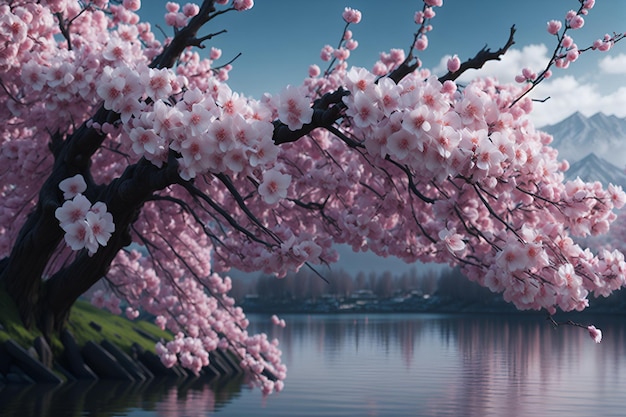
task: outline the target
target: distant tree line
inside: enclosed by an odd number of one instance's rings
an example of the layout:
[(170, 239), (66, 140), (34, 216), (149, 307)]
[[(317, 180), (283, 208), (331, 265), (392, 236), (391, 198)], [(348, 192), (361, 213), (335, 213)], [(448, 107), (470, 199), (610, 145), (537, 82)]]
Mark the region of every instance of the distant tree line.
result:
[[(397, 275), (388, 270), (382, 273), (370, 272), (360, 272), (354, 275), (342, 269), (323, 271), (322, 278), (312, 270), (303, 269), (296, 273), (291, 273), (280, 280), (272, 275), (262, 275), (250, 278), (234, 278), (231, 295), (240, 302), (247, 295), (257, 295), (260, 299), (271, 300), (316, 300), (322, 297), (346, 298), (361, 290), (369, 290), (377, 299), (388, 299), (397, 295), (417, 294), (442, 297), (454, 300), (464, 300), (470, 302), (483, 302), (501, 298), (501, 294), (494, 294), (488, 289), (468, 280), (457, 268), (445, 268), (438, 271), (430, 269), (420, 270), (416, 267)], [(626, 291), (618, 291), (607, 298), (590, 299), (592, 307), (599, 309), (626, 313)]]
[(251, 278), (233, 278), (233, 289), (230, 294), (239, 301), (247, 295), (253, 294), (265, 299), (285, 299), (298, 300), (305, 299), (314, 300), (323, 296), (333, 296), (338, 298), (347, 297), (360, 290), (368, 290), (379, 299), (386, 299), (398, 295), (414, 292), (419, 294), (449, 296), (455, 297), (466, 296), (476, 298), (494, 296), (489, 290), (467, 280), (458, 269), (445, 269), (438, 271), (430, 269), (421, 270), (416, 267), (397, 275), (388, 270), (382, 273), (371, 272), (367, 273), (362, 271), (354, 275), (349, 273), (342, 269), (325, 271), (321, 274), (323, 278), (312, 270), (303, 269), (296, 273), (287, 274), (285, 278), (279, 279), (271, 275), (262, 275)]

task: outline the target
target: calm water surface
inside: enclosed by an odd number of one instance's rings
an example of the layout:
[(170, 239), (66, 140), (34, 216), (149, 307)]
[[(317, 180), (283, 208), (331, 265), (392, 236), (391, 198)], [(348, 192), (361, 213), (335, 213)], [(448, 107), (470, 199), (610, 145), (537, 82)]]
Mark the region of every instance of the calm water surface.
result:
[(602, 344), (594, 344), (585, 330), (564, 325), (555, 330), (540, 316), (516, 316), (510, 317), (442, 315), (338, 315), (334, 316), (286, 316), (287, 328), (273, 328), (266, 317), (251, 317), (253, 330), (260, 330), (280, 339), (285, 362), (289, 370), (285, 391), (265, 398), (240, 380), (219, 386), (190, 381), (157, 381), (142, 385), (107, 383), (67, 385), (60, 387), (3, 388), (0, 392), (0, 415), (31, 416), (125, 416), (142, 417), (165, 416), (536, 416), (626, 416), (626, 322), (620, 317), (597, 317), (591, 321), (604, 331)]

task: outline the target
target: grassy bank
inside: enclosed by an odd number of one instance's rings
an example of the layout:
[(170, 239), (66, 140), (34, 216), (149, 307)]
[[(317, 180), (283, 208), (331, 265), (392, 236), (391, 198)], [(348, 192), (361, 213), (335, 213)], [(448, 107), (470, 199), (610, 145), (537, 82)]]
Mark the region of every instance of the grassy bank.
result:
[[(90, 340), (98, 343), (105, 339), (113, 343), (126, 352), (130, 352), (130, 347), (135, 343), (150, 351), (154, 352), (155, 340), (163, 339), (168, 340), (172, 338), (170, 334), (160, 329), (152, 323), (140, 320), (131, 321), (121, 316), (114, 315), (106, 311), (99, 309), (84, 301), (77, 301), (72, 309), (67, 327), (74, 336), (80, 346)], [(26, 329), (21, 321), (16, 307), (4, 290), (0, 288), (0, 343), (11, 338), (25, 348), (32, 346), (35, 338), (42, 334), (36, 329)], [(55, 337), (52, 341), (53, 352), (60, 353), (61, 344)]]

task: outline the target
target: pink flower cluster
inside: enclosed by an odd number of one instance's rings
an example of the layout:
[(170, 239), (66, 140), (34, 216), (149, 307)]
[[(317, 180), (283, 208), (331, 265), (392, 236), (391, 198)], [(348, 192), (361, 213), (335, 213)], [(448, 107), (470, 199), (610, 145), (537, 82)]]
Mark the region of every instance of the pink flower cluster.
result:
[(361, 12), (358, 10), (347, 7), (346, 7), (342, 15), (343, 19), (348, 23), (357, 24), (361, 21)]
[[(167, 367), (179, 364), (196, 373), (209, 364), (209, 354), (212, 350), (229, 348), (240, 357), (242, 367), (259, 379), (261, 387), (265, 393), (282, 390), (287, 368), (281, 363), (281, 354), (276, 340), (269, 341), (265, 334), (251, 335), (247, 333), (248, 321), (243, 312), (227, 294), (232, 285), (230, 278), (223, 278), (210, 272), (210, 263), (190, 263), (193, 274), (207, 274), (202, 278), (198, 275), (196, 279), (177, 277), (172, 280), (158, 274), (151, 266), (151, 262), (137, 252), (132, 252), (128, 255), (120, 252), (110, 274), (114, 284), (133, 307), (127, 314), (132, 314), (139, 308), (156, 316), (156, 324), (175, 333), (174, 340), (156, 344), (156, 352)], [(159, 249), (160, 265), (170, 271), (178, 271), (182, 274), (183, 270), (178, 268), (167, 250), (163, 248), (163, 253)], [(197, 242), (187, 239), (183, 233), (183, 238), (191, 251), (206, 252), (206, 243), (202, 238)], [(111, 303), (100, 293), (98, 301), (105, 306)], [(267, 379), (269, 374), (275, 375), (276, 380)], [(146, 274), (143, 279), (138, 279), (137, 274)], [(182, 290), (186, 296), (179, 296)]]
[(414, 20), (416, 24), (420, 25), (417, 33), (417, 37), (413, 47), (418, 51), (424, 51), (428, 46), (428, 37), (425, 35), (432, 30), (432, 26), (429, 21), (437, 15), (433, 7), (439, 7), (443, 6), (443, 0), (425, 0), (423, 10), (415, 12)]
[[(354, 68), (346, 73), (344, 83), (352, 93), (344, 98), (353, 136), (360, 138), (374, 161), (390, 158), (409, 168), (418, 178), (430, 178), (439, 185), (427, 195), (438, 200), (434, 205), (413, 202), (411, 211), (420, 213), (420, 229), (441, 242), (436, 244), (439, 255), (459, 259), (468, 277), (498, 292), (520, 309), (579, 310), (586, 306), (589, 292), (602, 294), (624, 284), (624, 275), (609, 270), (624, 271), (623, 258), (601, 254), (595, 257), (584, 251), (567, 238), (567, 231), (580, 235), (603, 233), (615, 218), (612, 208), (623, 206), (624, 192), (617, 186), (604, 190), (597, 184), (588, 184), (578, 181), (562, 184), (562, 166), (555, 159), (556, 153), (548, 148), (549, 138), (534, 130), (523, 115), (532, 108), (527, 98), (511, 109), (507, 105), (514, 96), (489, 80), (473, 81), (461, 92), (437, 81), (434, 77), (423, 80), (409, 76), (398, 84), (374, 83), (375, 76), (363, 69)], [(400, 245), (402, 255), (390, 246), (390, 240), (385, 239), (382, 254), (397, 254), (407, 259), (429, 259), (428, 249), (417, 249), (432, 245), (423, 240), (411, 246), (412, 256), (406, 256), (406, 246)], [(499, 200), (505, 195), (521, 207), (542, 207), (533, 215), (504, 208)], [(477, 250), (486, 261), (480, 265), (462, 263), (463, 257)], [(490, 229), (491, 236), (473, 236), (472, 228)], [(364, 240), (359, 240), (371, 250), (378, 251), (380, 246), (372, 239)], [(384, 97), (395, 97), (393, 111), (386, 110)], [(548, 207), (534, 199), (539, 198), (560, 202)], [(504, 217), (483, 221), (501, 210), (508, 212)], [(566, 257), (557, 263), (550, 255), (557, 252)], [(432, 219), (447, 219), (444, 224), (428, 221), (432, 209)], [(389, 236), (395, 228), (387, 226), (384, 236)], [(593, 281), (583, 280), (582, 276), (597, 276)], [(408, 241), (403, 232), (397, 241)], [(452, 189), (444, 184), (452, 179)], [(518, 136), (517, 129), (523, 129), (525, 133)], [(357, 211), (353, 204), (349, 212)], [(489, 195), (500, 196), (492, 200)], [(362, 203), (369, 207), (374, 203)]]
[(106, 294), (104, 290), (99, 289), (94, 291), (92, 295), (90, 300), (93, 305), (99, 308), (105, 308), (112, 313), (117, 315), (121, 314), (121, 310), (120, 305), (121, 301), (114, 293)]
[[(143, 157), (163, 170), (175, 159), (182, 182), (159, 191), (144, 205), (132, 227), (132, 239), (143, 251), (119, 252), (106, 277), (124, 301), (126, 314), (133, 318), (140, 309), (156, 317), (156, 323), (178, 335), (157, 348), (164, 364), (180, 363), (197, 372), (214, 349), (230, 348), (265, 392), (281, 390), (286, 372), (276, 340), (248, 333), (248, 320), (228, 294), (232, 283), (224, 274), (231, 268), (283, 275), (302, 267), (337, 261), (334, 243), (404, 260), (460, 265), (468, 278), (503, 295), (520, 309), (579, 310), (586, 307), (589, 295), (605, 296), (625, 285), (626, 265), (622, 252), (607, 249), (591, 252), (572, 239), (606, 232), (626, 198), (621, 188), (577, 181), (563, 182), (567, 164), (558, 160), (549, 135), (536, 130), (528, 117), (534, 105), (528, 97), (515, 101), (525, 90), (490, 79), (476, 79), (459, 89), (452, 81), (441, 82), (427, 70), (417, 70), (397, 83), (384, 76), (406, 60), (405, 51), (396, 48), (382, 54), (372, 70), (348, 67), (349, 54), (358, 44), (348, 29), (342, 33), (339, 48), (324, 47), (321, 59), (331, 64), (326, 72), (312, 65), (304, 82), (257, 101), (233, 91), (225, 83), (230, 67), (213, 68), (222, 51), (213, 48), (205, 59), (193, 50), (184, 50), (173, 69), (150, 68), (149, 63), (163, 48), (147, 24), (138, 22), (139, 0), (117, 2), (95, 1), (83, 9), (84, 2), (68, 0), (43, 2), (19, 1), (0, 7), (0, 64), (5, 90), (0, 101), (0, 163), (7, 168), (0, 172), (0, 257), (7, 255), (55, 160), (49, 151), (50, 131), (65, 139), (79, 125), (105, 142), (89, 161), (94, 183), (107, 184)], [(104, 203), (92, 204), (85, 196), (86, 182), (79, 176), (60, 182), (64, 203), (55, 211), (69, 247), (94, 253), (107, 242), (115, 227)], [(295, 132), (313, 120), (313, 101), (342, 87), (350, 92), (338, 105), (343, 113), (332, 127), (314, 129), (296, 142), (274, 145), (275, 124)], [(574, 14), (562, 25), (550, 23), (547, 31), (562, 38), (557, 66), (575, 59), (579, 52), (571, 37), (562, 32), (583, 24)], [(429, 0), (415, 17), (418, 26), (416, 49), (427, 47), (431, 20), (442, 0)], [(199, 12), (197, 6), (168, 3), (166, 21), (178, 28)], [(94, 303), (121, 313), (118, 297), (95, 293)], [(106, 123), (90, 119), (101, 105), (115, 113)], [(58, 15), (71, 23), (71, 50), (59, 27)], [(536, 83), (549, 75), (524, 69), (522, 82)], [(345, 10), (346, 27), (360, 20), (360, 12)], [(616, 38), (608, 36), (593, 46), (607, 50)], [(252, 7), (252, 1), (232, 1), (237, 11)], [(461, 69), (456, 55), (447, 64), (452, 73)], [(580, 18), (594, 3), (586, 0)], [(53, 274), (60, 263), (49, 266)]]
[(198, 14), (199, 10), (199, 6), (193, 3), (188, 3), (183, 6), (181, 11), (180, 3), (172, 2), (167, 2), (166, 7), (167, 12), (165, 15), (165, 21), (168, 26), (172, 26), (177, 28), (181, 28), (185, 26), (188, 21), (188, 19)]
[(108, 241), (115, 229), (112, 216), (107, 210), (106, 204), (99, 202), (92, 205), (82, 193), (86, 190), (86, 184), (81, 174), (61, 181), (59, 187), (64, 193), (65, 203), (55, 211), (55, 217), (60, 221), (60, 226), (65, 232), (64, 238), (67, 244), (73, 250), (81, 250), (85, 247), (90, 255), (96, 254), (99, 246), (106, 246)]

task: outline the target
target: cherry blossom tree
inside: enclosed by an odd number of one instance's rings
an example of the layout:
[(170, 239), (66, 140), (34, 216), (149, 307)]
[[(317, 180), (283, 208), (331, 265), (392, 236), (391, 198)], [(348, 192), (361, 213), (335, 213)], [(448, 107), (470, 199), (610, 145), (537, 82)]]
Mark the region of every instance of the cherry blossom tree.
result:
[[(0, 280), (16, 303), (26, 326), (37, 326), (48, 335), (62, 327), (75, 300), (103, 278), (110, 291), (96, 290), (93, 303), (136, 318), (140, 309), (155, 316), (157, 324), (174, 332), (175, 340), (156, 347), (165, 365), (179, 363), (196, 372), (208, 363), (208, 352), (218, 348), (231, 349), (265, 392), (281, 389), (286, 373), (276, 341), (247, 332), (248, 319), (228, 294), (232, 282), (225, 274), (232, 268), (278, 275), (336, 261), (335, 243), (349, 244), (353, 249), (406, 260), (460, 265), (467, 278), (502, 294), (519, 309), (581, 310), (588, 306), (588, 295), (606, 295), (624, 285), (625, 260), (620, 252), (605, 250), (594, 253), (574, 243), (572, 237), (606, 232), (626, 198), (620, 187), (564, 180), (567, 163), (558, 160), (549, 135), (535, 129), (528, 116), (534, 105), (528, 93), (555, 68), (565, 68), (587, 50), (607, 50), (624, 35), (605, 35), (587, 49), (576, 46), (571, 35), (594, 6), (593, 0), (582, 1), (562, 19), (548, 22), (547, 35), (557, 38), (554, 54), (544, 69), (520, 69), (519, 85), (503, 85), (492, 79), (476, 79), (464, 86), (454, 82), (463, 72), (500, 58), (514, 43), (514, 27), (500, 50), (483, 49), (466, 62), (453, 55), (446, 74), (438, 76), (423, 68), (416, 54), (429, 46), (427, 35), (442, 0), (426, 0), (415, 16), (416, 30), (408, 50), (396, 49), (382, 53), (372, 69), (349, 67), (346, 60), (358, 45), (349, 28), (361, 21), (361, 12), (347, 7), (342, 15), (345, 25), (337, 47), (323, 46), (320, 57), (327, 69), (312, 65), (303, 84), (286, 86), (281, 93), (256, 100), (231, 90), (226, 82), (232, 63), (218, 64), (222, 52), (214, 48), (201, 56), (200, 51), (219, 31), (202, 35), (221, 14), (251, 9), (253, 0), (204, 0), (200, 5), (168, 3), (165, 18), (174, 35), (160, 42), (148, 23), (138, 21), (139, 0), (10, 0), (0, 3), (0, 196)], [(589, 326), (590, 335), (598, 342), (602, 334)]]

